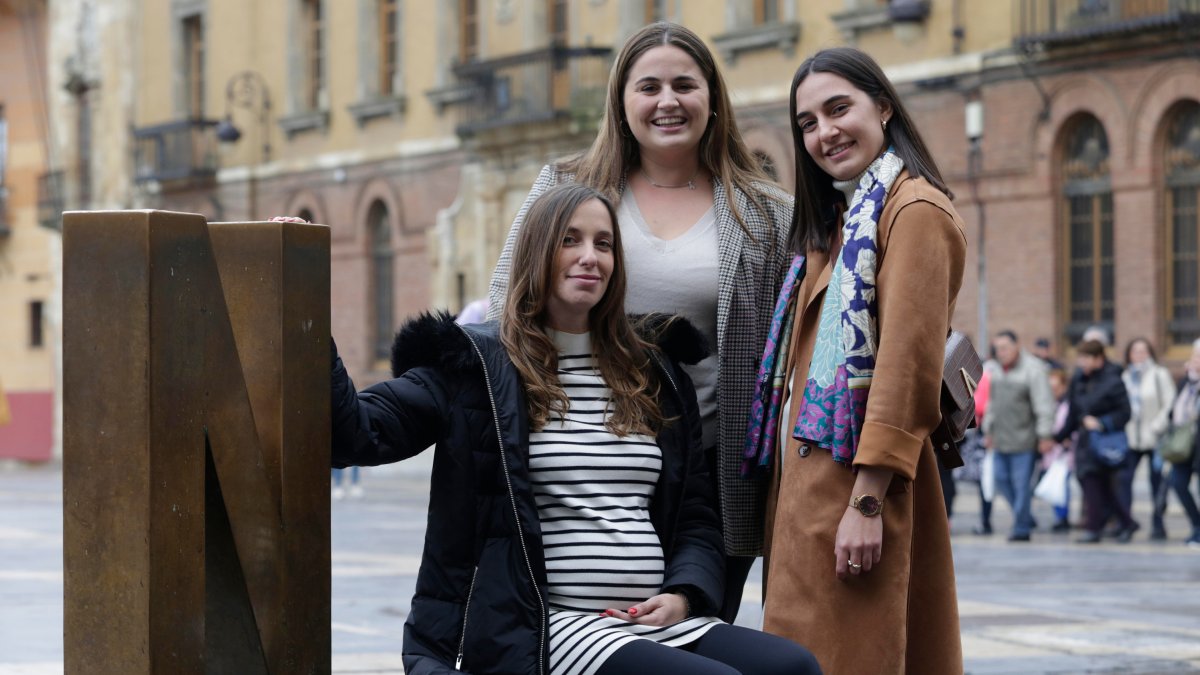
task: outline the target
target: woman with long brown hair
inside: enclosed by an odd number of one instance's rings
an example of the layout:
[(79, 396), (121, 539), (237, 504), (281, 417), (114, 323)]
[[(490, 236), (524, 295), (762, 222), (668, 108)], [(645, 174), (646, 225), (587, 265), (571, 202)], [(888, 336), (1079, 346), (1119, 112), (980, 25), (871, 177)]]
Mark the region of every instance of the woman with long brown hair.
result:
[(766, 180), (738, 132), (725, 82), (708, 47), (694, 32), (677, 24), (662, 22), (648, 25), (629, 38), (615, 60), (609, 79), (604, 116), (596, 139), (585, 153), (543, 167), (513, 225), (491, 281), (489, 317), (501, 316), (513, 263), (512, 251), (531, 203), (550, 186), (573, 181), (592, 186), (613, 200), (626, 245), (629, 285), (626, 305), (635, 313), (660, 312), (684, 316), (704, 334), (712, 348), (709, 357), (685, 368), (696, 384), (703, 429), (703, 444), (717, 478), (728, 574), (721, 616), (729, 622), (736, 616), (745, 579), (755, 556), (761, 554), (764, 483), (739, 479), (740, 459), (753, 385), (754, 367), (766, 336), (774, 295), (786, 266), (785, 239), (792, 216), (791, 198)]
[(793, 263), (779, 296), (771, 339), (762, 366), (745, 469), (772, 475), (764, 630), (804, 641), (827, 671), (839, 673), (961, 673), (963, 668), (950, 537), (937, 463), (929, 437), (938, 423), (944, 347), (963, 273), (966, 243), (961, 220), (950, 203), (950, 194), (895, 89), (875, 61), (858, 49), (824, 49), (800, 64), (791, 85), (790, 111), (796, 158), (796, 214), (792, 237)]
[(461, 327), (447, 315), (422, 317), (403, 326), (393, 346), (393, 379), (357, 393), (335, 353), (333, 371), (333, 466), (371, 465), (402, 460), (436, 444), (425, 546), (404, 640), (405, 672), (417, 674), (452, 672), (608, 675), (638, 671), (703, 675), (820, 673), (808, 651), (782, 638), (726, 624), (713, 616), (722, 598), (723, 568), (720, 533), (702, 447), (695, 392), (678, 362), (695, 362), (705, 355), (704, 339), (683, 319), (630, 320), (624, 311), (625, 265), (614, 208), (600, 192), (578, 183), (551, 188), (531, 205), (513, 251), (514, 273), (499, 322)]

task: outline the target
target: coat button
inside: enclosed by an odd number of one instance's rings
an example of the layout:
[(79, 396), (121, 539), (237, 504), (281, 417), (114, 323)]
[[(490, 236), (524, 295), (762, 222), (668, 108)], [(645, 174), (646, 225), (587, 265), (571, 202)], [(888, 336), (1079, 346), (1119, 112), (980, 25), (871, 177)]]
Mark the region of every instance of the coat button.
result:
[(800, 445), (797, 451), (799, 456), (803, 458), (809, 456), (811, 450), (808, 445), (804, 444), (805, 445)]

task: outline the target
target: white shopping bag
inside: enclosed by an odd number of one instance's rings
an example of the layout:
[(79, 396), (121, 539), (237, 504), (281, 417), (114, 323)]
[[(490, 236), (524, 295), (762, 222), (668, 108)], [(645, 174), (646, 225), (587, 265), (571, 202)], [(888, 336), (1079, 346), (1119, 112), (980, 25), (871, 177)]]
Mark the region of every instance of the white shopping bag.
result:
[(1041, 479), (1035, 487), (1034, 496), (1045, 501), (1054, 506), (1063, 506), (1067, 504), (1069, 492), (1068, 485), (1070, 474), (1066, 454), (1054, 460), (1050, 465)]
[(980, 488), (984, 500), (989, 501), (993, 501), (995, 494), (994, 467), (994, 451), (989, 448), (984, 457), (980, 473)]

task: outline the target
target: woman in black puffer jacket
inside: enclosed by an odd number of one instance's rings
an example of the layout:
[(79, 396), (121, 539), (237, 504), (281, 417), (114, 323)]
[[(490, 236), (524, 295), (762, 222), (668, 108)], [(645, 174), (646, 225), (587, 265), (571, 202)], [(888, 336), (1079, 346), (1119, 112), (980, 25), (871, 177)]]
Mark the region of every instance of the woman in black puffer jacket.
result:
[(1123, 431), (1131, 416), (1127, 390), (1122, 379), (1121, 367), (1107, 360), (1103, 344), (1090, 339), (1077, 346), (1078, 371), (1072, 380), (1068, 393), (1069, 411), (1066, 421), (1056, 435), (1056, 441), (1061, 443), (1079, 431), (1074, 447), (1075, 472), (1083, 488), (1086, 508), (1086, 532), (1078, 541), (1082, 543), (1098, 543), (1107, 513), (1116, 516), (1120, 528), (1118, 540), (1127, 543), (1138, 526), (1115, 493), (1114, 481), (1120, 467), (1107, 465), (1100, 461), (1093, 446), (1093, 433)]
[(781, 638), (725, 624), (713, 617), (723, 596), (722, 542), (700, 439), (700, 425), (694, 389), (678, 363), (696, 363), (707, 351), (698, 332), (682, 320), (632, 321), (623, 313), (624, 279), (619, 233), (611, 205), (595, 189), (565, 184), (548, 191), (530, 209), (514, 255), (514, 276), (501, 323), (459, 326), (447, 315), (423, 316), (403, 326), (393, 346), (393, 379), (357, 393), (335, 352), (333, 366), (333, 466), (373, 465), (402, 460), (436, 444), (425, 548), (404, 636), (404, 668), (411, 675), (452, 672), (549, 674), (646, 672), (733, 673), (819, 673), (809, 652)]

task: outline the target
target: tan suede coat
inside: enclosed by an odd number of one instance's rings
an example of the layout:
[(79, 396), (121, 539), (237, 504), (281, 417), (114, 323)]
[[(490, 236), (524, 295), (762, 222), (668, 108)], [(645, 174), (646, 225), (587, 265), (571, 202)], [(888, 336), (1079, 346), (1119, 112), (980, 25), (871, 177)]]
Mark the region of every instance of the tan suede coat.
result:
[[(964, 267), (966, 243), (962, 222), (947, 198), (923, 179), (914, 179), (904, 171), (893, 186), (880, 217), (878, 240), (880, 255), (877, 265), (878, 337), (877, 361), (855, 464), (886, 468), (896, 474), (884, 503), (882, 558), (873, 571), (840, 582), (835, 575), (834, 539), (851, 497), (856, 473), (833, 461), (828, 450), (803, 448), (786, 427), (778, 436), (790, 439), (779, 471), (779, 454), (768, 506), (768, 540), (764, 630), (801, 642), (813, 652), (827, 675), (961, 675), (963, 668), (953, 561), (937, 463), (928, 437), (940, 420), (939, 402), (944, 346)], [(828, 254), (810, 252), (806, 277), (798, 291), (796, 319), (788, 366), (802, 390), (812, 356), (822, 301), (841, 242)]]

